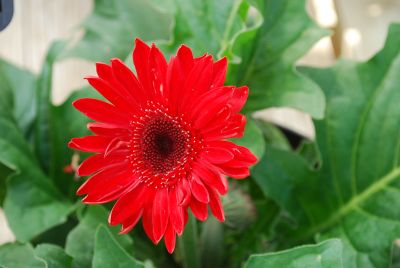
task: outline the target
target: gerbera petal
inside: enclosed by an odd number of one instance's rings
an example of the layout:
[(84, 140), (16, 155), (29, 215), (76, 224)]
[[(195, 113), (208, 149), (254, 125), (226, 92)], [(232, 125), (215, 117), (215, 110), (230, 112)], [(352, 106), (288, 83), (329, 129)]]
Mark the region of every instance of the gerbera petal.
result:
[(175, 248), (176, 240), (176, 234), (174, 229), (171, 224), (172, 223), (169, 223), (165, 233), (164, 242), (167, 249), (170, 254), (172, 254)]
[(131, 216), (125, 220), (122, 224), (121, 230), (120, 230), (119, 234), (125, 234), (131, 231), (136, 225), (140, 219), (140, 218), (142, 215), (143, 209), (141, 208), (134, 211), (132, 211)]
[(193, 172), (207, 185), (216, 189), (217, 189), (220, 194), (226, 194), (228, 190), (228, 186), (226, 182), (226, 179), (213, 169), (210, 169), (211, 165), (212, 164), (207, 164), (203, 162), (195, 162), (193, 165)]
[(152, 217), (153, 221), (153, 233), (155, 241), (159, 242), (164, 234), (168, 223), (169, 215), (169, 204), (168, 206), (169, 200), (168, 190), (167, 188), (163, 188), (156, 191), (155, 197), (153, 203), (153, 213)]
[(130, 217), (134, 212), (143, 208), (146, 199), (144, 198), (147, 194), (146, 190), (146, 186), (139, 184), (138, 186), (127, 193), (118, 200), (113, 207), (109, 216), (109, 224), (114, 225), (120, 224)]
[(216, 147), (218, 146), (214, 147), (207, 147), (206, 151), (204, 152), (202, 156), (208, 161), (211, 163), (214, 163), (219, 164), (228, 162), (234, 158), (234, 154), (230, 151), (222, 147)]
[[(126, 111), (132, 111), (132, 106), (127, 102), (125, 97), (121, 94), (121, 89), (115, 85), (111, 84), (110, 81), (107, 81), (99, 77), (96, 77), (90, 76), (85, 78), (93, 88), (94, 88), (102, 95), (113, 104), (118, 107)], [(102, 68), (106, 66), (110, 69), (110, 71), (112, 76), (112, 71), (110, 66), (103, 64), (98, 63), (97, 66), (103, 66)], [(110, 79), (112, 78), (107, 78)]]
[(191, 199), (189, 206), (195, 217), (201, 221), (205, 221), (207, 219), (208, 215), (208, 211), (207, 204), (201, 202), (196, 199)]
[(197, 176), (193, 174), (192, 177), (191, 184), (191, 188), (193, 196), (198, 200), (203, 203), (208, 203), (210, 199), (209, 200), (209, 195), (207, 190), (203, 183), (201, 181)]
[(127, 166), (126, 158), (125, 154), (114, 153), (110, 155), (109, 154), (106, 158), (103, 154), (98, 154), (90, 156), (81, 163), (77, 170), (77, 175), (82, 176), (87, 176), (92, 174), (100, 170), (102, 170), (111, 167), (117, 167), (122, 168)]
[(114, 200), (117, 198), (121, 197), (121, 195), (137, 184), (138, 178), (126, 170), (120, 171), (114, 168), (102, 171), (96, 174), (90, 178), (78, 189), (77, 193), (78, 195), (87, 194), (87, 195), (83, 200), (84, 203), (99, 204), (106, 203)]
[(212, 214), (216, 217), (215, 218), (221, 222), (225, 221), (225, 217), (221, 202), (220, 198), (218, 194), (215, 190), (211, 189), (209, 189), (210, 197), (210, 203), (209, 203), (211, 210)]
[(153, 200), (155, 192), (151, 187), (148, 187), (148, 191), (144, 197), (146, 201), (144, 208), (142, 219), (142, 224), (146, 234), (151, 240), (154, 244), (158, 244), (158, 240), (157, 242), (154, 237), (153, 224), (152, 213), (153, 215), (153, 207), (152, 209), (153, 204), (152, 200)]
[(136, 38), (135, 43), (135, 47), (133, 53), (133, 60), (137, 75), (139, 81), (142, 85), (144, 89), (144, 91), (148, 96), (153, 97), (152, 94), (152, 87), (149, 75), (149, 63), (150, 47), (144, 42), (138, 38)]
[(194, 62), (194, 58), (191, 49), (185, 45), (181, 45), (178, 50), (177, 53), (177, 58), (182, 67), (184, 77), (185, 76), (190, 72), (190, 71), (193, 66)]
[(223, 86), (224, 82), (225, 82), (227, 67), (227, 59), (228, 58), (224, 57), (223, 58), (214, 63), (213, 69), (212, 86), (213, 87), (218, 87)]
[(236, 113), (240, 111), (244, 105), (248, 97), (249, 91), (247, 86), (242, 86), (244, 87), (235, 88), (233, 95), (229, 103), (233, 112)]
[(95, 152), (100, 153), (104, 152), (112, 140), (111, 138), (102, 136), (84, 136), (86, 137), (78, 138), (72, 138), (68, 145), (71, 148), (86, 152)]
[(226, 165), (220, 164), (222, 165), (218, 165), (219, 169), (225, 174), (232, 178), (239, 179), (243, 179), (249, 176), (250, 174), (249, 168), (247, 167), (234, 167)]
[(170, 223), (178, 234), (182, 234), (184, 225), (183, 210), (182, 212), (183, 208), (179, 203), (177, 193), (177, 187), (175, 187), (170, 191), (169, 198), (169, 202), (168, 202), (170, 213)]
[(112, 67), (114, 75), (119, 82), (125, 87), (127, 94), (128, 92), (127, 96), (135, 100), (136, 103), (143, 103), (147, 100), (146, 95), (142, 86), (137, 79), (133, 72), (119, 59), (112, 59), (111, 62)]
[(187, 108), (191, 102), (190, 100), (194, 100), (199, 96), (210, 89), (211, 82), (212, 68), (213, 67), (212, 60), (212, 56), (206, 56), (200, 61), (194, 65), (189, 73), (183, 86), (183, 90), (181, 90), (181, 100), (179, 106), (181, 112)]
[(116, 127), (116, 126), (108, 124), (96, 123), (91, 122), (87, 124), (87, 128), (94, 133), (98, 135), (109, 137), (115, 137), (117, 136), (123, 138), (127, 137), (129, 135), (129, 131), (125, 128)]
[(105, 102), (94, 99), (88, 98), (83, 98), (73, 102), (74, 107), (91, 119), (101, 122), (120, 127), (126, 128), (129, 126), (130, 118), (127, 114), (116, 108), (110, 104)]
[(149, 58), (150, 78), (152, 82), (152, 88), (154, 92), (154, 95), (157, 101), (162, 102), (164, 96), (168, 96), (168, 89), (166, 81), (167, 63), (166, 59), (158, 48), (153, 44), (151, 47)]

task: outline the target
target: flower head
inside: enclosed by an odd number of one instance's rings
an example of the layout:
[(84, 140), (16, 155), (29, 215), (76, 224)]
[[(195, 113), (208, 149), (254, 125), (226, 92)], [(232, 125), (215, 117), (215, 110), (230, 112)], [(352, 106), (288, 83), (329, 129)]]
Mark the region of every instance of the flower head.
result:
[(73, 104), (77, 109), (96, 122), (89, 123), (88, 127), (95, 135), (78, 138), (74, 138), (69, 142), (69, 147), (82, 151), (96, 153), (84, 161), (77, 170), (79, 176), (91, 176), (77, 191), (77, 195), (85, 195), (83, 202), (89, 204), (100, 204), (117, 200), (109, 216), (109, 223), (113, 225), (122, 224), (121, 233), (128, 233), (142, 219), (144, 229), (149, 238), (156, 244), (164, 237), (165, 244), (170, 254), (174, 251), (176, 235), (181, 235), (188, 218), (188, 207), (201, 222), (208, 218), (208, 206), (217, 220), (224, 221), (224, 212), (219, 198), (229, 190), (226, 175), (239, 180), (249, 175), (249, 167), (258, 160), (247, 148), (236, 145), (226, 139), (242, 136), (246, 121), (245, 116), (239, 113), (248, 96), (248, 87), (224, 86), (227, 64), (226, 58), (214, 62), (210, 55), (194, 58), (190, 49), (182, 44), (176, 56), (172, 56), (168, 63), (156, 45), (148, 46), (137, 38), (133, 54), (136, 76), (120, 59), (112, 59), (110, 65), (100, 63), (96, 64), (98, 77), (87, 77), (88, 82), (109, 101), (108, 102), (87, 98), (77, 100)]

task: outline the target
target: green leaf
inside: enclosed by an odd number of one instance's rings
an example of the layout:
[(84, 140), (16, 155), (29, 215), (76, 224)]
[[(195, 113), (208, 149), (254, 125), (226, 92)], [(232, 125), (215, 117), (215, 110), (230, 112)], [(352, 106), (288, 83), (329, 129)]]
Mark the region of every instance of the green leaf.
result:
[[(25, 139), (17, 123), (13, 112), (15, 103), (12, 101), (14, 97), (13, 91), (6, 87), (0, 89), (0, 162), (8, 168), (15, 172), (8, 180), (7, 187), (7, 191), (4, 203), (4, 208), (7, 219), (12, 230), (18, 240), (24, 242), (29, 240), (44, 231), (52, 227), (65, 221), (70, 208), (70, 204), (64, 200), (62, 196), (46, 175), (41, 170), (36, 159), (31, 150), (30, 146)], [(14, 68), (12, 72), (18, 72)]]
[(167, 40), (173, 23), (173, 19), (170, 10), (166, 10), (156, 6), (152, 1), (142, 0), (122, 0), (116, 1), (96, 0), (93, 13), (85, 20), (82, 26), (85, 31), (84, 37), (71, 49), (64, 52), (62, 57), (79, 57), (96, 61), (108, 61), (114, 57), (125, 59), (133, 47), (133, 42), (136, 36), (146, 40)]
[[(255, 0), (251, 2), (261, 15), (257, 14), (258, 20), (254, 28), (242, 33), (236, 40), (233, 46), (233, 53), (241, 57), (240, 64), (230, 64), (228, 80), (229, 84), (242, 85), (248, 85), (250, 89), (249, 99), (245, 107), (245, 111), (253, 111), (268, 107), (290, 107), (301, 110), (310, 114), (315, 118), (322, 118), (324, 109), (324, 96), (318, 86), (309, 79), (297, 72), (294, 66), (297, 60), (302, 56), (321, 38), (328, 32), (319, 28), (308, 16), (305, 10), (305, 0)], [(262, 16), (264, 20), (260, 21)]]
[(71, 268), (72, 263), (72, 259), (71, 257), (67, 255), (61, 247), (50, 244), (39, 244), (35, 249), (35, 255), (46, 262), (46, 268)]
[[(60, 51), (64, 50), (65, 42), (54, 42), (47, 53), (46, 58), (37, 82), (37, 94), (36, 98), (37, 102), (36, 107), (36, 114), (34, 130), (35, 152), (41, 165), (47, 173), (50, 168), (52, 160), (57, 156), (51, 155), (51, 143), (53, 126), (51, 124), (51, 119), (52, 115), (51, 110), (52, 105), (51, 102), (52, 77), (53, 71), (53, 65)], [(51, 171), (49, 175), (53, 175)]]
[(342, 252), (342, 245), (340, 240), (336, 239), (328, 240), (316, 245), (307, 245), (298, 247), (284, 251), (264, 254), (252, 255), (246, 263), (244, 267), (247, 268), (274, 268), (278, 267), (293, 268), (339, 268), (348, 267), (343, 265), (341, 256)]
[(0, 90), (4, 92), (8, 91), (10, 95), (9, 98), (3, 100), (2, 104), (4, 108), (9, 107), (13, 112), (14, 117), (19, 127), (23, 132), (25, 137), (27, 137), (31, 129), (33, 121), (35, 117), (35, 89), (36, 77), (30, 72), (25, 70), (19, 69), (12, 65), (0, 59)]
[[(73, 257), (73, 267), (79, 268), (86, 267), (91, 267), (92, 259), (94, 251), (96, 229), (102, 224), (107, 224), (108, 212), (103, 206), (89, 206), (86, 212), (77, 227), (70, 232), (67, 238), (66, 247), (66, 253)], [(112, 227), (113, 235), (124, 248), (128, 248), (132, 245), (132, 241), (129, 236), (124, 236), (118, 235), (118, 227)]]
[(400, 78), (400, 25), (392, 25), (390, 29), (385, 48), (370, 60), (364, 63), (341, 61), (331, 68), (325, 69), (303, 69), (302, 72), (308, 75), (320, 85), (327, 97), (326, 115), (324, 121), (315, 121), (318, 147), (321, 153), (322, 167), (318, 170), (311, 170), (308, 163), (296, 153), (268, 149), (265, 161), (254, 170), (253, 176), (264, 190), (294, 216), (298, 227), (291, 232), (287, 242), (298, 243), (320, 234), (322, 239), (333, 237), (341, 237), (344, 244), (344, 264), (348, 267), (389, 267), (393, 241), (400, 236), (400, 215), (397, 208), (400, 204), (400, 110), (398, 106), (400, 99)]
[(191, 47), (195, 55), (201, 55), (205, 53), (209, 53), (214, 55), (219, 58), (224, 54), (227, 54), (237, 33), (246, 29), (245, 18), (241, 16), (240, 11), (248, 6), (243, 0), (204, 1), (200, 0), (189, 1), (183, 0), (176, 0), (176, 22), (173, 31), (172, 41), (163, 48), (171, 53), (181, 44), (186, 44)]
[(31, 245), (27, 244), (22, 244), (14, 243), (12, 244), (7, 244), (0, 246), (0, 267), (3, 268), (47, 268), (46, 262), (43, 260), (35, 256), (34, 251)]
[(144, 267), (143, 263), (136, 260), (123, 249), (107, 228), (101, 225), (97, 228), (94, 253), (93, 260), (93, 268), (136, 268)]

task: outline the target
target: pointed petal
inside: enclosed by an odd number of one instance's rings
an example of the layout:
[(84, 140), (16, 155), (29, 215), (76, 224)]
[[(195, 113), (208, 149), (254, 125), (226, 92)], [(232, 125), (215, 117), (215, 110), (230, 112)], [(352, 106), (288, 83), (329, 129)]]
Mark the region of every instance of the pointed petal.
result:
[(83, 98), (73, 102), (73, 106), (88, 117), (93, 120), (124, 128), (129, 128), (130, 117), (124, 112), (119, 110), (114, 106), (105, 102), (95, 99), (87, 98)]
[(178, 234), (182, 234), (184, 226), (183, 209), (183, 207), (179, 205), (178, 200), (178, 194), (177, 187), (179, 187), (179, 185), (170, 190), (169, 197), (169, 201), (170, 219), (170, 223)]
[(208, 203), (210, 200), (208, 192), (206, 188), (199, 178), (195, 175), (193, 174), (191, 182), (191, 187), (193, 196), (199, 201), (203, 203)]
[(193, 214), (197, 219), (201, 221), (205, 221), (207, 219), (208, 215), (208, 211), (207, 204), (201, 202), (194, 198), (192, 198), (189, 204), (190, 209), (192, 210)]
[(112, 140), (112, 139), (108, 137), (98, 136), (84, 136), (86, 137), (76, 138), (72, 138), (71, 140), (68, 144), (69, 147), (75, 149), (85, 152), (92, 152), (103, 153), (106, 149)]
[(193, 171), (206, 185), (214, 188), (217, 189), (220, 194), (226, 194), (228, 190), (227, 184), (224, 182), (224, 178), (216, 171), (212, 168), (211, 164), (207, 164), (203, 161), (200, 163), (197, 162), (193, 163)]
[(234, 154), (228, 150), (222, 147), (207, 147), (206, 151), (202, 154), (203, 157), (210, 162), (219, 164), (228, 162), (234, 158)]
[(165, 233), (164, 242), (168, 252), (171, 254), (172, 254), (175, 248), (176, 240), (176, 234), (174, 229), (171, 224), (172, 223), (169, 223)]
[(168, 223), (169, 215), (169, 208), (168, 204), (169, 198), (168, 190), (167, 188), (157, 189), (155, 196), (153, 206), (153, 212), (152, 216), (153, 222), (153, 231), (154, 239), (157, 243), (160, 241), (164, 234)]
[(212, 86), (215, 87), (223, 86), (224, 82), (225, 82), (227, 67), (227, 59), (228, 58), (224, 57), (223, 58), (214, 63), (213, 69), (213, 73)]
[(220, 198), (218, 194), (215, 190), (209, 189), (210, 197), (210, 201), (209, 206), (210, 204), (211, 211), (215, 217), (215, 218), (221, 222), (225, 221), (225, 218), (223, 209)]
[(120, 231), (119, 234), (125, 234), (131, 231), (136, 225), (140, 219), (140, 218), (142, 215), (143, 210), (142, 208), (132, 212), (131, 216), (122, 223), (122, 226)]
[(146, 185), (139, 184), (138, 186), (127, 193), (118, 200), (113, 207), (111, 211), (109, 217), (109, 221), (108, 219), (110, 225), (116, 225), (122, 223), (138, 210), (141, 210), (144, 205), (146, 193)]
[(111, 154), (106, 157), (105, 158), (103, 154), (98, 154), (90, 156), (81, 163), (77, 170), (77, 174), (80, 176), (87, 176), (92, 174), (100, 170), (101, 170), (112, 167), (117, 167), (122, 168), (127, 165), (126, 156), (125, 154), (120, 154), (114, 153), (112, 154)]

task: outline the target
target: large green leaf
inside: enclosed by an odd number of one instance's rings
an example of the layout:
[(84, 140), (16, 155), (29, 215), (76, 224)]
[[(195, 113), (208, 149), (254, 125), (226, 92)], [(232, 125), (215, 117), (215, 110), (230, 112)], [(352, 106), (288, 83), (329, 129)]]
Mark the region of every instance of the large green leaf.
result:
[[(38, 163), (20, 129), (28, 126), (31, 119), (24, 119), (26, 125), (22, 125), (18, 126), (15, 116), (19, 114), (24, 118), (23, 113), (16, 109), (18, 101), (13, 102), (13, 99), (19, 99), (19, 93), (8, 86), (4, 86), (0, 84), (0, 162), (7, 167), (15, 172), (8, 180), (7, 187), (7, 191), (4, 203), (4, 207), (7, 219), (13, 232), (19, 241), (27, 241), (44, 231), (52, 227), (65, 221), (66, 216), (69, 212), (70, 206), (68, 202), (64, 201), (62, 196), (49, 179), (42, 171), (39, 167)], [(19, 73), (22, 74), (20, 80), (25, 78), (31, 82), (35, 80), (30, 76), (12, 66), (10, 70), (3, 65), (4, 75), (12, 73), (15, 75)], [(22, 86), (25, 83), (21, 81), (15, 83)]]
[(241, 58), (240, 64), (231, 64), (228, 79), (229, 84), (247, 84), (250, 88), (250, 94), (249, 99), (245, 107), (246, 111), (252, 111), (268, 107), (292, 107), (307, 112), (315, 118), (322, 118), (324, 109), (324, 95), (316, 84), (296, 71), (294, 66), (296, 61), (302, 56), (322, 37), (327, 34), (326, 30), (319, 29), (308, 16), (305, 10), (305, 0), (255, 0), (251, 2), (264, 19), (261, 23), (255, 24), (260, 26), (244, 32), (236, 39), (233, 48), (233, 53)]
[(228, 53), (238, 32), (246, 30), (245, 22), (248, 5), (244, 0), (225, 0), (219, 1), (205, 0), (196, 0), (192, 1), (180, 0), (175, 0), (176, 4), (176, 22), (172, 34), (172, 41), (163, 48), (171, 53), (181, 44), (186, 44), (190, 46), (196, 55), (201, 55), (205, 53), (209, 53), (219, 57)]
[(46, 262), (46, 268), (71, 268), (72, 262), (72, 258), (66, 254), (62, 248), (51, 244), (39, 244), (35, 249), (35, 255), (40, 258)]
[(289, 250), (273, 253), (260, 254), (251, 256), (244, 266), (246, 268), (275, 268), (279, 267), (292, 268), (341, 268), (348, 267), (343, 265), (342, 260), (342, 244), (340, 240), (336, 239), (328, 240), (316, 245), (307, 245), (294, 248)]
[(36, 79), (34, 75), (28, 71), (20, 69), (0, 59), (0, 91), (3, 91), (3, 95), (7, 91), (10, 95), (8, 99), (3, 99), (4, 103), (2, 102), (3, 108), (10, 107), (10, 111), (12, 110), (17, 124), (27, 138), (31, 129), (33, 121), (35, 117), (35, 93), (35, 87)]
[(93, 268), (139, 268), (144, 267), (143, 263), (136, 260), (129, 254), (125, 251), (113, 236), (109, 230), (102, 225), (98, 227), (95, 237), (95, 244), (93, 260)]
[[(67, 238), (66, 245), (66, 253), (73, 257), (73, 267), (78, 268), (82, 268), (91, 267), (95, 244), (95, 236), (97, 228), (102, 224), (107, 224), (108, 212), (103, 206), (89, 206), (77, 227), (70, 232)], [(117, 235), (118, 231), (118, 227), (113, 227), (112, 230), (114, 236), (120, 244), (125, 248), (130, 248), (132, 244), (132, 241), (129, 236), (125, 236)]]
[(79, 57), (91, 60), (100, 61), (107, 61), (114, 57), (125, 59), (133, 47), (133, 42), (136, 36), (146, 40), (167, 40), (173, 24), (173, 19), (170, 11), (155, 5), (153, 1), (141, 0), (122, 0), (116, 1), (96, 0), (93, 13), (86, 19), (82, 25), (85, 31), (84, 37), (70, 49), (63, 53), (63, 57)]
[(32, 246), (28, 244), (22, 244), (15, 243), (11, 244), (7, 244), (0, 246), (0, 267), (3, 268), (47, 268), (45, 261), (35, 256), (34, 250)]
[(344, 243), (344, 262), (347, 267), (389, 267), (393, 241), (400, 236), (400, 214), (398, 208), (400, 203), (400, 112), (398, 105), (400, 101), (400, 25), (393, 25), (390, 29), (385, 48), (370, 60), (364, 63), (341, 61), (330, 69), (307, 69), (301, 70), (319, 84), (326, 94), (327, 104), (325, 120), (315, 122), (318, 147), (321, 151), (322, 167), (318, 170), (311, 170), (306, 160), (294, 153), (270, 148), (261, 164), (257, 166), (253, 175), (266, 194), (278, 201), (297, 221), (298, 227), (290, 235), (289, 241), (297, 243), (311, 238), (320, 232), (322, 238), (341, 237)]

